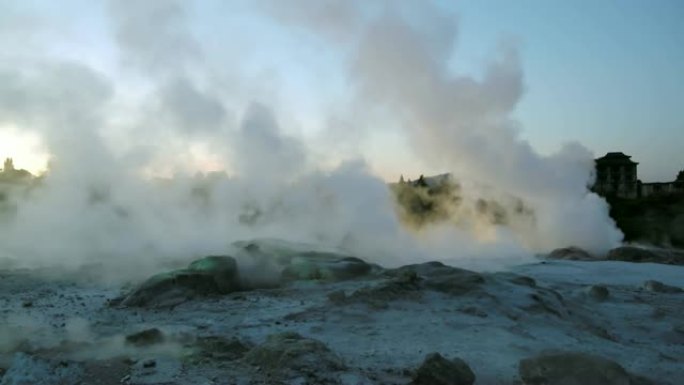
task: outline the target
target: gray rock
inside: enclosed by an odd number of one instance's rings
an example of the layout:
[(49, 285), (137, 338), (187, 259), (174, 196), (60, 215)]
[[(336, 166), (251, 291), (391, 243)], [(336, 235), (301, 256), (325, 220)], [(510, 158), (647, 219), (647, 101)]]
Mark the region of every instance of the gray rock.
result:
[(545, 288), (536, 288), (536, 290), (528, 295), (529, 302), (520, 307), (524, 310), (530, 313), (537, 314), (543, 314), (545, 313), (552, 314), (560, 318), (568, 318), (569, 313), (562, 296), (556, 290)]
[(415, 372), (411, 385), (472, 385), (476, 378), (470, 367), (464, 361), (459, 358), (454, 358), (450, 360), (445, 358), (438, 353), (430, 353), (425, 359), (419, 368)]
[(601, 302), (607, 300), (610, 294), (609, 290), (605, 286), (599, 285), (592, 285), (584, 289), (587, 296), (597, 301)]
[(581, 248), (575, 247), (567, 247), (553, 250), (547, 257), (548, 259), (565, 260), (591, 261), (597, 260), (597, 258), (593, 256), (589, 253)]
[(155, 328), (151, 328), (135, 333), (126, 336), (125, 340), (126, 344), (139, 347), (152, 345), (164, 342), (164, 335), (159, 329)]
[(376, 309), (386, 309), (390, 301), (405, 300), (417, 300), (421, 298), (424, 290), (430, 290), (455, 295), (465, 294), (476, 289), (485, 281), (480, 274), (470, 271), (445, 265), (439, 262), (428, 262), (420, 264), (409, 265), (394, 269), (384, 271), (383, 275), (389, 278), (359, 289), (344, 298), (338, 298), (337, 304), (363, 302)]
[(385, 274), (405, 281), (410, 280), (419, 284), (422, 288), (457, 295), (464, 294), (477, 288), (485, 281), (481, 274), (475, 272), (446, 265), (440, 262), (432, 262), (403, 266), (399, 268), (387, 271)]
[(644, 282), (643, 287), (646, 290), (651, 292), (671, 294), (684, 292), (684, 290), (678, 287), (667, 285), (661, 282), (654, 280), (651, 280)]
[(237, 265), (234, 259), (228, 256), (210, 256), (192, 262), (187, 268), (156, 275), (148, 279), (129, 294), (121, 302), (122, 306), (146, 306), (153, 307), (174, 305), (180, 303), (196, 296), (203, 296), (229, 293), (240, 289)]
[(684, 254), (680, 251), (660, 249), (648, 249), (630, 246), (623, 246), (610, 250), (606, 257), (607, 260), (641, 263), (648, 263), (675, 264), (679, 265), (684, 264)]
[(324, 344), (317, 340), (306, 338), (294, 332), (285, 332), (268, 336), (266, 341), (250, 350), (243, 358), (244, 362), (258, 367), (262, 370), (279, 374), (296, 373), (329, 373), (346, 369), (342, 361)]
[(519, 364), (519, 375), (524, 385), (631, 385), (633, 377), (618, 363), (599, 356), (576, 352), (559, 352), (557, 353), (547, 353), (521, 360)]
[(251, 346), (234, 337), (207, 336), (197, 338), (193, 345), (193, 353), (191, 354), (191, 358), (197, 360), (207, 359), (225, 361), (233, 361), (241, 358), (250, 350)]
[(156, 366), (156, 361), (153, 359), (147, 359), (149, 360), (145, 360), (142, 365), (144, 369), (145, 368), (152, 368)]
[(282, 278), (286, 280), (314, 280), (337, 281), (358, 278), (367, 275), (373, 270), (373, 266), (358, 258), (327, 252), (302, 252), (292, 259), (282, 272)]

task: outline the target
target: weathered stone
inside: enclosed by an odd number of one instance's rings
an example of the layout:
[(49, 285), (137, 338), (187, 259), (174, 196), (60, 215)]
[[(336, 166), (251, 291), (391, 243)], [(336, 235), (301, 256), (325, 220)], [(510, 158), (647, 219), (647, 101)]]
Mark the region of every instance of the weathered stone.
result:
[(143, 368), (152, 368), (156, 366), (156, 361), (153, 359), (147, 359), (149, 360), (145, 360), (142, 364)]
[(611, 250), (610, 250), (606, 257), (607, 260), (641, 263), (650, 263), (673, 264), (681, 265), (684, 264), (684, 254), (680, 251), (660, 249), (648, 249), (630, 246), (622, 246)]
[(476, 289), (480, 284), (484, 283), (484, 279), (481, 274), (467, 270), (445, 265), (440, 262), (431, 262), (404, 266), (388, 271), (384, 273), (399, 280), (408, 281), (419, 283), (422, 288), (452, 294), (460, 295)]
[(631, 385), (631, 376), (622, 366), (615, 362), (599, 356), (576, 352), (560, 352), (556, 353), (547, 353), (521, 360), (519, 364), (519, 375), (524, 385)]
[(199, 273), (205, 273), (212, 276), (217, 287), (222, 293), (229, 293), (239, 289), (238, 274), (238, 269), (236, 261), (232, 257), (226, 256), (208, 256), (195, 261), (194, 261), (188, 266), (188, 270)]
[(306, 338), (294, 332), (285, 332), (268, 336), (264, 343), (253, 348), (242, 359), (247, 363), (267, 371), (279, 373), (285, 373), (291, 371), (312, 373), (319, 372), (328, 373), (343, 370), (345, 366), (339, 358), (320, 341)]
[(684, 292), (684, 290), (678, 287), (667, 285), (661, 282), (653, 280), (648, 281), (644, 282), (643, 287), (645, 290), (653, 292), (671, 294)]
[(239, 289), (239, 283), (237, 265), (234, 259), (228, 256), (210, 256), (192, 262), (186, 269), (177, 270), (153, 276), (144, 282), (123, 299), (120, 304), (124, 306), (167, 306), (174, 305), (196, 296), (203, 296), (215, 294), (226, 294)]
[(164, 342), (165, 338), (163, 334), (159, 329), (155, 328), (151, 328), (135, 333), (126, 336), (126, 343), (138, 347), (147, 346)]
[(594, 261), (598, 259), (589, 253), (581, 248), (575, 247), (567, 247), (553, 250), (547, 257), (548, 259), (567, 260), (590, 261)]
[(537, 288), (533, 293), (527, 294), (530, 301), (528, 304), (522, 306), (521, 308), (531, 313), (541, 314), (546, 313), (552, 314), (560, 318), (567, 318), (569, 315), (568, 310), (565, 305), (563, 298), (558, 292), (552, 289), (544, 288)]
[(206, 358), (214, 360), (227, 361), (232, 361), (242, 358), (251, 347), (247, 344), (234, 337), (227, 338), (218, 336), (208, 336), (206, 337), (200, 337), (195, 341), (194, 346), (196, 352), (193, 356), (193, 358)]
[(411, 385), (472, 385), (476, 378), (470, 367), (464, 361), (459, 358), (454, 358), (450, 360), (445, 358), (438, 353), (430, 353), (425, 359), (419, 368), (415, 372)]
[(413, 272), (406, 272), (395, 278), (390, 279), (361, 288), (355, 291), (345, 299), (344, 303), (362, 302), (376, 309), (383, 309), (387, 308), (389, 302), (399, 300), (415, 300), (420, 298), (422, 294), (421, 291), (420, 280)]
[(597, 301), (603, 301), (607, 300), (610, 294), (609, 290), (605, 286), (599, 285), (592, 285), (584, 289), (587, 296)]

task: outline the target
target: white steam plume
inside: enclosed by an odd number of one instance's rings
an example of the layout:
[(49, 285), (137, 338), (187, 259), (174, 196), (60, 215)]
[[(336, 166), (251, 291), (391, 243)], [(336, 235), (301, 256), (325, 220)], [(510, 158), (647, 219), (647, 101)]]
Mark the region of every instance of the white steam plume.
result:
[[(587, 190), (592, 166), (590, 153), (576, 144), (549, 158), (541, 157), (521, 139), (510, 116), (522, 93), (522, 76), (514, 49), (506, 49), (480, 79), (452, 75), (447, 64), (457, 31), (454, 21), (427, 8), (416, 14), (430, 23), (412, 21), (389, 2), (371, 8), (362, 2), (329, 2), (344, 11), (329, 13), (325, 7), (311, 7), (310, 24), (302, 24), (300, 14), (275, 12), (287, 32), (294, 21), (299, 28), (336, 28), (323, 41), (347, 53), (345, 59), (357, 96), (354, 103), (370, 110), (381, 110), (410, 134), (420, 156), (433, 166), (453, 170), (459, 178), (477, 183), (463, 183), (467, 203), (483, 197), (504, 201), (513, 195), (533, 211), (534, 219), (507, 228), (489, 224), (489, 237), (478, 236), (478, 227), (447, 224), (429, 229), (418, 235), (403, 226), (396, 214), (392, 194), (384, 182), (370, 174), (363, 160), (345, 163), (331, 170), (323, 170), (312, 161), (305, 141), (283, 132), (270, 106), (250, 100), (252, 95), (238, 86), (228, 98), (217, 75), (193, 34), (184, 3), (172, 1), (112, 1), (108, 9), (114, 29), (112, 33), (128, 75), (145, 86), (133, 99), (124, 85), (82, 63), (71, 63), (45, 56), (28, 65), (0, 64), (0, 123), (40, 132), (53, 158), (49, 174), (27, 193), (11, 196), (17, 212), (0, 221), (0, 254), (30, 266), (55, 264), (77, 266), (87, 263), (132, 262), (135, 274), (146, 274), (162, 258), (178, 258), (225, 251), (232, 241), (260, 237), (275, 237), (337, 246), (373, 261), (391, 265), (417, 259), (449, 259), (458, 257), (519, 255), (573, 244), (599, 253), (619, 241), (620, 234), (609, 219), (605, 203)], [(227, 167), (228, 174), (194, 176), (192, 147), (201, 146)], [(161, 163), (170, 167), (164, 180), (153, 179), (143, 171)], [(344, 19), (337, 23), (330, 22), (338, 13)]]

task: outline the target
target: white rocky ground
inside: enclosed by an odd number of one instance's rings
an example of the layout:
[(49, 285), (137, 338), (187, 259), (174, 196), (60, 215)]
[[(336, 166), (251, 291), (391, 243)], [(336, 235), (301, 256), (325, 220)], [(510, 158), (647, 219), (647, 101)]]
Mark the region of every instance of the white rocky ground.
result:
[[(635, 375), (644, 376), (655, 384), (682, 384), (684, 373), (684, 293), (646, 281), (653, 280), (677, 287), (684, 287), (684, 267), (647, 263), (540, 260), (498, 272), (463, 276), (441, 267), (413, 269), (416, 275), (378, 271), (357, 278), (336, 282), (317, 280), (292, 281), (278, 288), (243, 291), (195, 298), (169, 307), (123, 307), (111, 301), (132, 288), (101, 284), (82, 274), (63, 275), (57, 279), (48, 271), (8, 270), (0, 272), (0, 373), (4, 373), (0, 384), (257, 384), (409, 384), (427, 353), (438, 352), (448, 358), (461, 358), (473, 369), (476, 384), (542, 384), (519, 377), (519, 361), (550, 350), (589, 353), (613, 360)], [(268, 335), (290, 331), (324, 344), (285, 334), (286, 348), (278, 338), (264, 345)], [(152, 333), (140, 341), (126, 342), (126, 336), (157, 327), (162, 335)], [(629, 384), (641, 383), (635, 378), (628, 382), (610, 382)], [(439, 278), (444, 271), (448, 280)]]

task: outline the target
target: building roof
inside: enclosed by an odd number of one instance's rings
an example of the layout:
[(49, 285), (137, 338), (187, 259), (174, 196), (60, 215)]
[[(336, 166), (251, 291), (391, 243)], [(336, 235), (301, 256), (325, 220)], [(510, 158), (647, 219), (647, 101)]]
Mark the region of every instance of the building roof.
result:
[(621, 152), (608, 152), (606, 155), (600, 158), (596, 159), (596, 163), (605, 164), (626, 164), (637, 165), (638, 163), (631, 160), (631, 156), (629, 156)]

